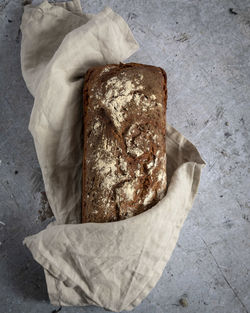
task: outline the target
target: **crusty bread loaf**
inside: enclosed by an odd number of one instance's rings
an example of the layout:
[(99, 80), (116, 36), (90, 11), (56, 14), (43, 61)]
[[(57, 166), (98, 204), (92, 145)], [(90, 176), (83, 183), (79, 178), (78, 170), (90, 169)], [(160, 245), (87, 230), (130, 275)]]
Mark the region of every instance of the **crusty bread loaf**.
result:
[(166, 74), (164, 70), (158, 67), (133, 63), (101, 66), (90, 69), (85, 76), (84, 93), (84, 137), (83, 170), (82, 217), (82, 222), (105, 222), (121, 220), (138, 214), (148, 209), (158, 202), (164, 195), (166, 191), (166, 149), (165, 145), (166, 121), (166, 100), (167, 96), (166, 83)]

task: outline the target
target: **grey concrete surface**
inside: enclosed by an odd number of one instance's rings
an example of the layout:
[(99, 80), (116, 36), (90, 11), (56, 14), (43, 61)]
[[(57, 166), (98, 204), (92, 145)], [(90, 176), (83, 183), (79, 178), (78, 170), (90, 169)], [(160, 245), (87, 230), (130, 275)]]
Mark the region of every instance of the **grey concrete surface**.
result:
[[(107, 5), (123, 16), (130, 26), (142, 48), (128, 60), (161, 66), (167, 71), (169, 95), (167, 117), (168, 121), (196, 145), (207, 163), (203, 173), (197, 199), (184, 225), (177, 246), (158, 284), (146, 299), (133, 311), (138, 313), (215, 312), (245, 313), (250, 311), (250, 244), (249, 159), (250, 142), (249, 138), (250, 118), (250, 2), (246, 0), (177, 1), (117, 0), (86, 0), (81, 3), (87, 13), (96, 13)], [(23, 238), (44, 228), (48, 222), (37, 220), (43, 188), (42, 180), (31, 135), (27, 129), (33, 102), (22, 78), (19, 59), (21, 35), (19, 29), (22, 12), (22, 6), (19, 0), (0, 0), (0, 161), (0, 242), (0, 312), (27, 313), (53, 312), (56, 308), (49, 304), (43, 272), (41, 268), (32, 258), (29, 252), (22, 244)], [(93, 307), (83, 308), (62, 308), (61, 312), (104, 312), (103, 309)]]

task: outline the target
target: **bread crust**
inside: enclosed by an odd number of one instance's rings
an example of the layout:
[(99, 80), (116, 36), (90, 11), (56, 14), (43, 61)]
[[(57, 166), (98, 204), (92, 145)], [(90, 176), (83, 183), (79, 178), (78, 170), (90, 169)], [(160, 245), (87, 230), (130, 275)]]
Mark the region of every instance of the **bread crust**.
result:
[(166, 175), (166, 147), (165, 143), (166, 127), (167, 76), (163, 69), (155, 66), (132, 63), (123, 64), (122, 63), (95, 67), (88, 70), (85, 76), (83, 95), (84, 101), (83, 107), (84, 115), (83, 135), (84, 139), (83, 148), (83, 179), (82, 202), (82, 222), (108, 222), (121, 220), (139, 214), (155, 205), (165, 195), (167, 182)]

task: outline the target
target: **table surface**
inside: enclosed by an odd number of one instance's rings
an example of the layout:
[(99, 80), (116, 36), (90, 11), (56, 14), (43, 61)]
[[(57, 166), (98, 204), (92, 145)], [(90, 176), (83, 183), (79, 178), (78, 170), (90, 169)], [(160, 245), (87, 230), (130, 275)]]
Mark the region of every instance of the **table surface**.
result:
[[(157, 285), (149, 295), (134, 311), (138, 313), (213, 312), (250, 313), (250, 243), (249, 161), (250, 142), (249, 137), (250, 111), (250, 3), (246, 0), (176, 1), (118, 0), (87, 0), (81, 2), (86, 13), (96, 13), (108, 5), (126, 20), (140, 45), (140, 50), (128, 60), (162, 66), (168, 74), (168, 105), (167, 120), (197, 146), (207, 165), (203, 171), (198, 195), (181, 232), (176, 248)], [(0, 242), (0, 294), (1, 312), (26, 313), (52, 312), (55, 308), (49, 302), (42, 268), (32, 258), (27, 248), (21, 244), (25, 236), (36, 233), (45, 227), (48, 222), (38, 220), (38, 211), (43, 204), (42, 193), (44, 188), (32, 138), (28, 130), (29, 119), (34, 100), (27, 90), (21, 74), (20, 59), (20, 49), (21, 35), (19, 29), (23, 9), (20, 0), (0, 0), (0, 148)], [(104, 312), (102, 308), (90, 307), (85, 308), (67, 307), (60, 312)]]

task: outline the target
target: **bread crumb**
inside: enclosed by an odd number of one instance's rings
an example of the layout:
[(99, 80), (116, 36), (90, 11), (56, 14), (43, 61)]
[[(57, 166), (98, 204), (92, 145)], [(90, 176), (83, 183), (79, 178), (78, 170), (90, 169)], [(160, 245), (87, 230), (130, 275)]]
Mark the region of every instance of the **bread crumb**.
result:
[(154, 195), (154, 192), (151, 188), (148, 194), (145, 198), (143, 204), (144, 205), (146, 206), (147, 205), (150, 203)]
[(136, 170), (135, 172), (135, 176), (138, 177), (140, 174), (140, 170)]
[(127, 199), (129, 200), (133, 200), (135, 190), (131, 183), (127, 182), (126, 182), (122, 188), (124, 193), (125, 193)]
[(125, 171), (126, 173), (127, 169), (127, 163), (120, 155), (119, 159), (121, 170)]
[(134, 101), (137, 106), (139, 106), (140, 102), (140, 98), (139, 94), (135, 94), (134, 97)]
[(151, 161), (151, 162), (147, 164), (147, 168), (149, 169), (153, 167), (154, 163), (154, 161)]
[(106, 152), (111, 152), (112, 148), (112, 147), (111, 143), (110, 145), (107, 138), (103, 136), (102, 139), (103, 143), (103, 147)]
[(101, 125), (100, 121), (98, 121), (94, 124), (93, 129), (96, 130), (101, 126)]
[(167, 183), (166, 182), (166, 172), (162, 171), (160, 171), (158, 175), (157, 180), (163, 184)]

